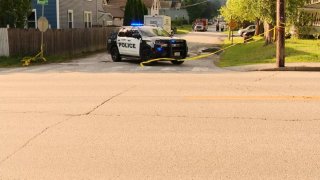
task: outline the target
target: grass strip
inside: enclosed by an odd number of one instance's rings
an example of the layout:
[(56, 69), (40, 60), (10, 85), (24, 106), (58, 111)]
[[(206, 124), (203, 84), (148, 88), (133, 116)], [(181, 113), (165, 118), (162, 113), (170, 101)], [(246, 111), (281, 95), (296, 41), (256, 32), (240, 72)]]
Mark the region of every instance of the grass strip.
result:
[[(262, 39), (256, 42), (248, 43), (243, 43), (243, 38), (237, 37), (234, 39), (234, 43), (242, 43), (238, 45), (230, 48), (224, 51), (221, 55), (219, 66), (223, 67), (232, 66), (248, 65), (252, 64), (269, 63), (275, 63), (276, 59), (276, 44), (274, 43), (266, 46), (264, 40)], [(286, 56), (286, 62), (320, 62), (320, 40), (311, 40), (291, 39), (287, 39), (286, 42), (286, 50), (285, 48)], [(225, 47), (230, 45), (230, 41), (226, 40), (225, 43)]]
[[(72, 55), (56, 55), (46, 56), (45, 54), (45, 57), (47, 61), (44, 62), (42, 61), (31, 62), (30, 66), (36, 65), (40, 65), (53, 63), (57, 63), (68, 62), (74, 59), (87, 57), (94, 54), (102, 52), (105, 52), (105, 50), (100, 50), (102, 51), (90, 52), (80, 54)], [(0, 68), (23, 67), (22, 66), (23, 63), (21, 61), (23, 58), (23, 56), (16, 56), (10, 57), (0, 56)]]

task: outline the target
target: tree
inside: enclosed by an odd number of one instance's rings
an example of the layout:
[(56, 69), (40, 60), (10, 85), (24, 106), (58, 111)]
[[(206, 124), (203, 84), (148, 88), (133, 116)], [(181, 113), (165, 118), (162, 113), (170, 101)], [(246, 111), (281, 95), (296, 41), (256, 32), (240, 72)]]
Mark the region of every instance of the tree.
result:
[[(220, 9), (221, 14), (222, 14), (228, 22), (231, 17), (239, 22), (249, 21), (256, 22), (257, 28), (262, 27), (258, 24), (264, 24), (264, 28), (266, 43), (267, 45), (273, 41), (273, 32), (271, 31), (274, 27), (276, 23), (276, 0), (228, 0), (225, 6)], [(298, 22), (297, 20), (299, 16), (299, 12), (298, 8), (303, 6), (308, 0), (286, 0), (286, 10), (287, 22), (293, 24)], [(256, 34), (260, 34), (262, 32), (258, 29), (256, 29)]]
[(24, 28), (26, 24), (26, 20), (31, 11), (31, 0), (0, 0), (0, 27), (5, 27), (8, 25), (11, 27)]
[(203, 0), (185, 0), (184, 3), (184, 7), (185, 5), (190, 19), (192, 21), (193, 21), (198, 18), (205, 18), (209, 19), (217, 15), (218, 15), (218, 11), (223, 4), (225, 4), (225, 0), (216, 0), (212, 1), (212, 0), (206, 2)]
[(127, 26), (131, 24), (132, 22), (139, 23), (143, 23), (144, 18), (145, 17), (143, 16), (148, 14), (148, 11), (144, 3), (140, 0), (128, 0), (125, 7), (124, 19), (124, 23), (123, 24)]

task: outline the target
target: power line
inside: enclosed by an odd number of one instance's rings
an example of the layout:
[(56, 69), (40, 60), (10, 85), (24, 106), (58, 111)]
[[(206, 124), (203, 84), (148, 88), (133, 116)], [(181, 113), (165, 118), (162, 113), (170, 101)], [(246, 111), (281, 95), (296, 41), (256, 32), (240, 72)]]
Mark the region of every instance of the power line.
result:
[(196, 6), (200, 4), (206, 3), (210, 0), (205, 0), (205, 1), (193, 4), (184, 6), (179, 9), (181, 9), (189, 7)]

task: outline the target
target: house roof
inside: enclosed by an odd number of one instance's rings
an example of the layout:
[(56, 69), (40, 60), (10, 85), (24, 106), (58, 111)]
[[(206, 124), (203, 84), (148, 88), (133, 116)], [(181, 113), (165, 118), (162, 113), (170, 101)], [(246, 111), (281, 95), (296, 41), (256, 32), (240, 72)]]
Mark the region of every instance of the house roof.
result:
[(147, 8), (151, 8), (153, 4), (153, 0), (143, 0), (144, 3)]
[(109, 0), (108, 2), (108, 6), (119, 7), (124, 7), (127, 1), (128, 0)]
[(171, 8), (172, 4), (172, 1), (160, 1), (160, 7), (166, 9), (167, 9)]
[(124, 16), (124, 10), (122, 8), (118, 7), (106, 7), (104, 8), (105, 12), (110, 13), (113, 17), (114, 18), (123, 18)]

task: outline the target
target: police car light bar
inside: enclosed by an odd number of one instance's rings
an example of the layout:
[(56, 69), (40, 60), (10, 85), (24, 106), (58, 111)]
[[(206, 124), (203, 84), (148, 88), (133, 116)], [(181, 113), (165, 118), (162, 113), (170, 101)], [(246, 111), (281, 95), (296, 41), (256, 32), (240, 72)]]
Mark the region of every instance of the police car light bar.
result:
[(131, 23), (131, 26), (144, 26), (144, 24), (140, 23)]

